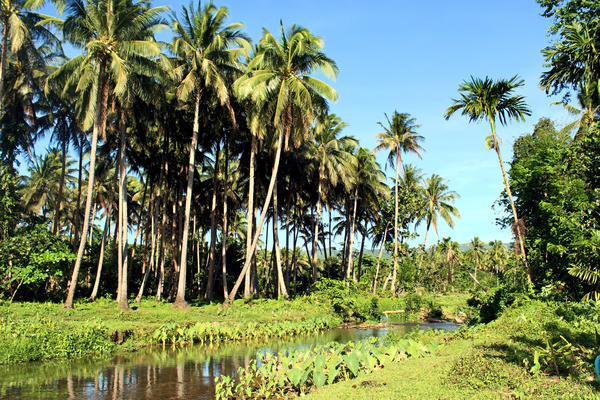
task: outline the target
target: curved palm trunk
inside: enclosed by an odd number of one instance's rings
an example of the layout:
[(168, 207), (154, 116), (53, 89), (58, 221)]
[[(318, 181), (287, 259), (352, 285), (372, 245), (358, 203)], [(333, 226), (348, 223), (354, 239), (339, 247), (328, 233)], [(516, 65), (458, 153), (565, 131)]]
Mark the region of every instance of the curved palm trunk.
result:
[(61, 144), (62, 158), (61, 176), (60, 179), (59, 188), (57, 196), (57, 201), (52, 228), (52, 232), (54, 235), (58, 235), (60, 216), (60, 212), (63, 194), (65, 181), (66, 169), (67, 141), (63, 140)]
[(103, 261), (105, 250), (106, 238), (108, 233), (110, 221), (110, 217), (112, 210), (112, 201), (108, 206), (106, 212), (106, 218), (105, 225), (102, 236), (101, 243), (100, 252), (97, 266), (97, 270), (94, 284), (93, 289), (89, 298), (90, 301), (94, 301), (97, 296), (98, 291), (100, 282), (102, 269), (103, 265)]
[(183, 229), (181, 251), (181, 257), (177, 295), (175, 301), (174, 306), (178, 308), (190, 307), (185, 299), (187, 262), (187, 253), (188, 241), (189, 223), (192, 199), (193, 179), (195, 168), (195, 157), (198, 141), (199, 122), (200, 100), (200, 92), (198, 89), (196, 96), (192, 141), (191, 142), (188, 169), (188, 174), (185, 205), (185, 212), (183, 224)]
[[(247, 223), (246, 244), (246, 253), (245, 260), (251, 260), (255, 252), (251, 252), (252, 239), (253, 235), (254, 211), (254, 201), (255, 165), (256, 137), (251, 135), (250, 163), (249, 168), (249, 178), (248, 201)], [(248, 299), (251, 295), (251, 271), (249, 268), (245, 274), (244, 297)]]
[[(282, 147), (284, 139), (283, 137), (283, 127), (278, 139), (278, 144), (276, 152), (270, 180), (264, 205), (263, 206), (259, 222), (256, 228), (256, 232), (252, 241), (250, 252), (252, 254), (255, 250), (267, 212), (269, 202), (270, 203), (279, 166)], [(235, 284), (230, 293), (229, 297), (226, 299), (225, 304), (231, 303), (234, 299), (247, 271), (251, 264), (251, 258), (245, 261), (244, 266)]]
[(497, 154), (501, 170), (505, 187), (509, 200), (513, 214), (514, 219), (519, 243), (525, 267), (527, 280), (530, 285), (532, 282), (531, 276), (526, 256), (524, 245), (523, 233), (520, 228), (518, 216), (515, 204), (513, 198), (506, 172), (504, 166), (499, 144), (497, 140), (494, 121), (490, 120), (491, 127), (494, 140), (494, 148)]
[(376, 267), (376, 271), (372, 288), (372, 293), (374, 294), (376, 293), (377, 285), (380, 269), (380, 262), (383, 254), (383, 250), (385, 245), (385, 240), (387, 236), (388, 229), (388, 225), (386, 224), (384, 231), (383, 239), (380, 248), (377, 260)]
[(105, 75), (105, 64), (103, 60), (100, 66), (99, 77), (99, 88), (97, 96), (95, 122), (92, 132), (92, 139), (90, 155), (89, 174), (86, 201), (86, 205), (84, 213), (84, 223), (83, 227), (76, 259), (69, 285), (68, 293), (64, 307), (68, 309), (73, 308), (74, 297), (78, 276), (86, 243), (86, 237), (88, 229), (93, 194), (96, 151), (99, 132), (104, 130), (106, 119), (106, 114), (108, 94), (108, 86)]
[(127, 299), (128, 285), (128, 236), (127, 181), (126, 141), (126, 114), (124, 109), (122, 109), (120, 119), (120, 135), (119, 170), (119, 212), (120, 220), (119, 227), (120, 253), (119, 262), (120, 276), (121, 280), (119, 284), (119, 291), (117, 301), (120, 310), (130, 310)]

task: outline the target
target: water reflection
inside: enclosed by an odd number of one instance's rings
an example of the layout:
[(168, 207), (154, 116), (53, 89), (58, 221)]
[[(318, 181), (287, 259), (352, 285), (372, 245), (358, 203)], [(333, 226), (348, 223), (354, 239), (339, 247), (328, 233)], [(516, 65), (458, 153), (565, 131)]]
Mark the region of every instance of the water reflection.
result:
[[(222, 375), (232, 375), (240, 367), (246, 367), (261, 354), (304, 348), (333, 341), (342, 343), (372, 337), (384, 337), (388, 328), (351, 329), (336, 329), (308, 336), (248, 343), (231, 343), (218, 346), (192, 346), (181, 349), (153, 349), (129, 355), (97, 360), (82, 360), (70, 362), (50, 362), (5, 366), (0, 366), (0, 399), (84, 399), (88, 400), (147, 399), (214, 399), (215, 378)], [(407, 332), (418, 329), (457, 329), (457, 324), (395, 324), (390, 329), (401, 332)]]

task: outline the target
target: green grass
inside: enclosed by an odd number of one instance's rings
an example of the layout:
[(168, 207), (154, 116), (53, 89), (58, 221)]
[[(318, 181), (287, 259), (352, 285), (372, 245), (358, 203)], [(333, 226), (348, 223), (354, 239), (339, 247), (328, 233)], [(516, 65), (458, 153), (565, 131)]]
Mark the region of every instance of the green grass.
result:
[(119, 311), (115, 302), (107, 299), (100, 299), (92, 303), (86, 302), (77, 303), (74, 310), (65, 310), (61, 304), (49, 303), (0, 303), (0, 364), (17, 362), (88, 356), (98, 356), (115, 351), (133, 351), (154, 342), (152, 335), (159, 328), (167, 323), (173, 323), (183, 327), (200, 323), (218, 324), (224, 326), (242, 323), (279, 324), (285, 321), (301, 321), (324, 315), (334, 315), (330, 304), (312, 302), (305, 298), (299, 298), (291, 301), (259, 300), (246, 303), (240, 299), (228, 308), (216, 303), (176, 310), (171, 304), (145, 300), (138, 304), (132, 304), (132, 311), (126, 312)]
[(546, 340), (553, 342), (563, 336), (573, 343), (589, 347), (594, 346), (593, 324), (581, 324), (562, 307), (537, 301), (531, 301), (508, 310), (497, 320), (487, 325), (469, 329), (451, 338), (433, 354), (424, 358), (405, 360), (359, 378), (319, 389), (309, 395), (308, 399), (422, 399), (566, 399), (598, 398), (600, 386), (594, 376), (592, 360), (587, 358), (582, 369), (557, 376), (542, 373), (533, 375), (525, 364), (532, 365), (536, 346), (544, 346)]

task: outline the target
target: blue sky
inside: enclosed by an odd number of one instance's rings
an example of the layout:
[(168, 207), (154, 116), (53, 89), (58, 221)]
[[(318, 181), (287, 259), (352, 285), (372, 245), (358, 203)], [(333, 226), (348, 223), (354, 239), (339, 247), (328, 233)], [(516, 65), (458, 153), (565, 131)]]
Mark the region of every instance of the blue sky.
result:
[[(558, 98), (549, 98), (538, 86), (539, 77), (543, 69), (543, 57), (539, 51), (551, 41), (546, 32), (550, 21), (540, 16), (540, 8), (534, 0), (508, 0), (497, 2), (476, 0), (415, 2), (411, 1), (318, 1), (310, 0), (291, 2), (264, 0), (247, 1), (232, 0), (215, 4), (228, 6), (232, 21), (243, 22), (248, 35), (255, 41), (259, 39), (263, 26), (275, 34), (282, 19), (285, 26), (295, 23), (306, 27), (324, 39), (326, 53), (337, 62), (340, 70), (338, 78), (332, 85), (339, 92), (339, 101), (330, 108), (350, 125), (345, 132), (358, 138), (363, 146), (373, 148), (376, 144), (375, 133), (381, 130), (376, 123), (395, 111), (410, 113), (421, 126), (419, 133), (425, 137), (423, 158), (407, 155), (406, 160), (422, 168), (426, 175), (436, 173), (446, 178), (451, 189), (459, 193), (461, 197), (456, 204), (462, 214), (453, 230), (440, 222), (439, 237), (449, 236), (463, 244), (476, 235), (486, 241), (497, 239), (511, 241), (511, 233), (494, 225), (499, 214), (490, 208), (503, 188), (499, 166), (495, 153), (485, 149), (484, 139), (489, 133), (488, 123), (472, 124), (458, 115), (446, 122), (442, 116), (456, 94), (459, 83), (473, 75), (477, 77), (508, 78), (518, 73), (527, 83), (519, 92), (524, 95), (534, 114), (524, 122), (498, 128), (505, 160), (510, 160), (514, 139), (531, 130), (540, 117), (551, 117), (561, 126), (571, 119), (561, 108), (550, 104)], [(176, 11), (188, 1), (167, 3)], [(430, 233), (429, 244), (436, 240), (435, 233)], [(383, 166), (385, 155), (380, 154), (377, 158)], [(394, 170), (388, 167), (387, 172), (391, 177)], [(423, 228), (417, 243), (422, 242)]]
[[(550, 21), (540, 16), (540, 8), (534, 0), (506, 0), (499, 2), (475, 0), (414, 2), (381, 0), (377, 1), (307, 0), (293, 2), (270, 0), (231, 0), (215, 2), (217, 6), (229, 7), (231, 21), (244, 22), (245, 31), (255, 42), (260, 39), (263, 26), (276, 35), (281, 19), (286, 27), (294, 23), (304, 26), (324, 39), (326, 53), (337, 62), (340, 72), (337, 80), (329, 83), (339, 92), (339, 100), (330, 109), (350, 125), (344, 133), (358, 138), (362, 146), (372, 149), (376, 144), (375, 133), (382, 130), (376, 123), (395, 110), (410, 113), (421, 126), (418, 132), (425, 137), (422, 159), (407, 154), (405, 161), (417, 165), (427, 176), (436, 173), (447, 179), (449, 187), (461, 196), (456, 204), (461, 214), (453, 230), (440, 221), (439, 238), (449, 236), (464, 244), (477, 234), (484, 242), (496, 239), (511, 241), (511, 233), (496, 226), (495, 219), (502, 214), (491, 207), (504, 187), (495, 152), (486, 150), (484, 140), (489, 133), (488, 123), (471, 124), (458, 114), (447, 122), (441, 117), (457, 93), (458, 84), (472, 76), (478, 77), (507, 78), (517, 74), (527, 83), (518, 93), (525, 95), (533, 114), (525, 123), (512, 123), (506, 127), (498, 127), (504, 159), (509, 162), (512, 154), (512, 144), (517, 137), (531, 130), (540, 117), (550, 117), (561, 127), (573, 119), (552, 102), (560, 99), (547, 97), (538, 84), (544, 61), (540, 50), (551, 42), (546, 32)], [(155, 1), (153, 5), (169, 5), (177, 14), (188, 1)], [(422, 243), (424, 232), (423, 225), (418, 232), (422, 235), (413, 243)], [(377, 158), (383, 167), (386, 155), (382, 153)], [(433, 231), (429, 236), (429, 244), (437, 239)], [(168, 41), (169, 34), (165, 31), (160, 38)], [(386, 172), (393, 177), (393, 169), (388, 166)]]

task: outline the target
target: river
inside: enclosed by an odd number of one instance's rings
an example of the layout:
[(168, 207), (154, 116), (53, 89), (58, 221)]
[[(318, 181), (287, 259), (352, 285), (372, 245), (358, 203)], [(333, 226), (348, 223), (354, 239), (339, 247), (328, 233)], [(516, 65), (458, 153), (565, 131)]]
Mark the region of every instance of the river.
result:
[(69, 361), (52, 361), (0, 366), (0, 399), (83, 399), (87, 400), (148, 399), (214, 399), (215, 378), (224, 375), (232, 375), (240, 367), (246, 366), (260, 354), (303, 348), (335, 341), (343, 343), (373, 337), (384, 337), (390, 329), (403, 333), (418, 329), (432, 329), (457, 330), (459, 325), (444, 323), (414, 324), (395, 324), (389, 327), (379, 328), (339, 328), (311, 335), (256, 342), (230, 343), (216, 346), (188, 346), (176, 349), (155, 347), (131, 354), (115, 356), (111, 358)]

